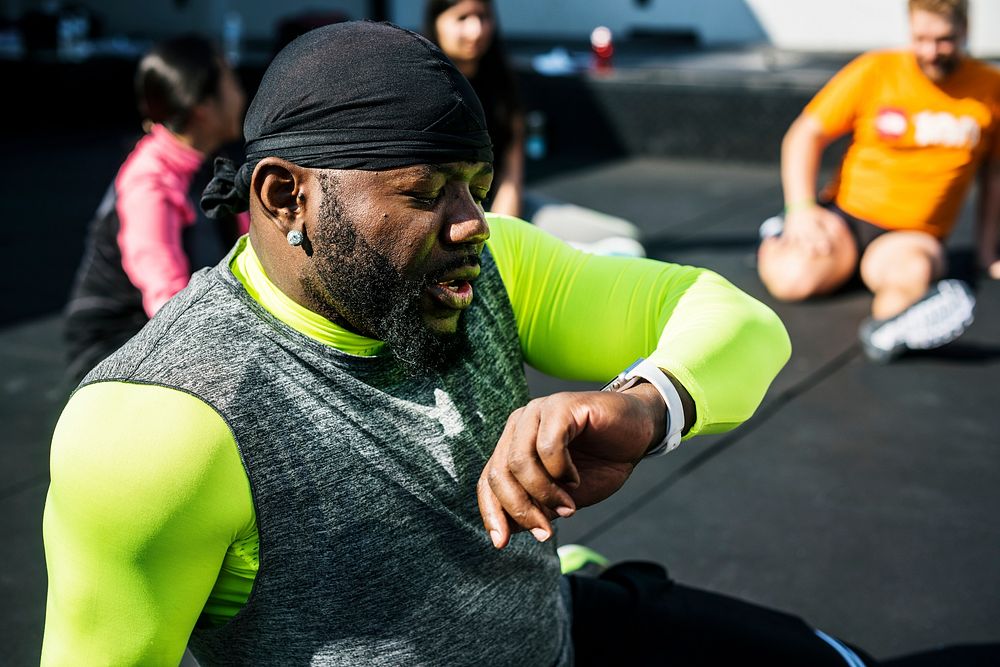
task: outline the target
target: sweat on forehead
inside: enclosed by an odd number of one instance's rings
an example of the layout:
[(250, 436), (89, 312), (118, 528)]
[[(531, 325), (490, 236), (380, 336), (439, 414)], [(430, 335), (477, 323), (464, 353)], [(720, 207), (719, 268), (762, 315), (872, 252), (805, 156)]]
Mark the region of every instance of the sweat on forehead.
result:
[(459, 161), (492, 162), (492, 151), (482, 108), (470, 84), (434, 45), (415, 33), (386, 23), (348, 22), (319, 28), (296, 39), (279, 53), (268, 68), (247, 114), (244, 130), (248, 163), (269, 156), (281, 157), (304, 167), (377, 170), (419, 164), (436, 164)]

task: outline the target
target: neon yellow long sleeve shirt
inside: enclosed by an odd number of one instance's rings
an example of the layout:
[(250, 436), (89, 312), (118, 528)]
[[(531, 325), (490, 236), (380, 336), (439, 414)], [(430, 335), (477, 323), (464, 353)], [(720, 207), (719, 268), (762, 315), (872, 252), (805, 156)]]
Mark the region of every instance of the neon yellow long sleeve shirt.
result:
[[(49, 582), (42, 664), (178, 664), (195, 623), (221, 624), (236, 614), (248, 599), (257, 569), (258, 534), (248, 479), (230, 429), (214, 410), (194, 396), (164, 387), (112, 382), (87, 385), (72, 396), (57, 426), (52, 440), (51, 479), (43, 525)], [(686, 437), (727, 430), (749, 418), (790, 353), (789, 339), (775, 313), (711, 271), (647, 260), (586, 255), (520, 220), (488, 215), (492, 238), (488, 242), (512, 304), (525, 361), (544, 372), (568, 379), (607, 380), (642, 355), (677, 377), (694, 399), (698, 418)], [(229, 265), (250, 294), (282, 322), (306, 335), (353, 355), (379, 354), (383, 344), (342, 329), (289, 299), (269, 281), (250, 245), (244, 239)]]

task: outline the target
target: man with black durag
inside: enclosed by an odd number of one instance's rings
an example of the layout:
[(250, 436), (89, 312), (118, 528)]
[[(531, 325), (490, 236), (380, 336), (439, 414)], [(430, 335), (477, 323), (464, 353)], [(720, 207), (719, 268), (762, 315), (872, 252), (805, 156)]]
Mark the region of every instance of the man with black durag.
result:
[[(658, 566), (615, 565), (598, 578), (561, 577), (552, 522), (613, 494), (644, 458), (670, 450), (683, 438), (730, 429), (750, 417), (790, 352), (787, 335), (774, 313), (711, 271), (642, 259), (587, 256), (519, 220), (483, 214), (480, 202), (490, 187), (492, 154), (481, 106), (464, 78), (434, 46), (416, 34), (386, 24), (346, 23), (314, 30), (287, 46), (268, 68), (245, 121), (246, 164), (221, 164), (202, 204), (213, 212), (249, 209), (252, 229), (217, 267), (199, 273), (137, 336), (88, 375), (69, 401), (53, 437), (51, 485), (44, 520), (49, 586), (43, 664), (176, 664), (188, 644), (202, 665), (633, 664), (754, 656), (779, 664), (842, 665), (844, 647), (791, 617), (673, 584)], [(567, 392), (529, 401), (523, 362), (564, 378), (606, 380), (627, 369), (606, 391)]]

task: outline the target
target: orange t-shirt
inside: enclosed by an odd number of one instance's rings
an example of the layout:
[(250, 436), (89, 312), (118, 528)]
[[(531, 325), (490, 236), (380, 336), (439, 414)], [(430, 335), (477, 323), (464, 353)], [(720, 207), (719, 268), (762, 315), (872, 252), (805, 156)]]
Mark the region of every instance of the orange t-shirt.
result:
[(836, 204), (848, 214), (888, 229), (921, 230), (943, 239), (952, 229), (958, 217), (965, 194), (984, 158), (1000, 161), (1000, 70), (967, 57), (940, 86), (925, 76), (910, 51), (887, 51), (863, 54), (840, 71), (807, 106), (804, 112), (819, 122), (828, 136), (838, 136), (853, 131), (853, 140), (844, 157), (836, 185)]

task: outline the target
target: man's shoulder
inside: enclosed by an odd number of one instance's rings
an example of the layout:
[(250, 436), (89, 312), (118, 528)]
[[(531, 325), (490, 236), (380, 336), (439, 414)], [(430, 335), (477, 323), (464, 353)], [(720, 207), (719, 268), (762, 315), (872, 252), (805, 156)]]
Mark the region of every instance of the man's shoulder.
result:
[(1000, 77), (1000, 63), (977, 58), (969, 57), (968, 62), (974, 66), (986, 76), (996, 77)]
[(224, 440), (232, 436), (224, 420), (212, 406), (190, 393), (169, 387), (139, 382), (110, 380), (87, 383), (76, 390), (67, 403), (56, 430), (57, 434), (67, 434), (72, 437), (91, 431), (101, 436), (101, 440), (106, 442), (123, 435), (142, 433), (144, 437), (133, 442), (132, 446), (138, 447), (158, 437), (166, 430), (188, 434), (194, 440), (201, 441), (201, 447), (214, 438)]
[(977, 84), (982, 84), (988, 86), (993, 94), (1000, 94), (1000, 66), (994, 63), (988, 61), (972, 58), (968, 58), (968, 64), (973, 76), (976, 80)]
[(220, 266), (196, 272), (187, 286), (171, 299), (142, 330), (92, 371), (88, 380), (150, 381), (158, 377), (168, 385), (170, 378), (192, 376), (195, 368), (204, 371), (215, 366), (225, 366), (224, 352), (236, 347), (236, 341), (245, 350), (255, 339), (252, 325), (253, 317), (224, 274), (228, 267)]
[(852, 65), (857, 67), (878, 68), (889, 68), (893, 69), (900, 68), (907, 65), (912, 57), (912, 54), (908, 51), (900, 49), (878, 49), (869, 51), (863, 53), (852, 61)]
[(83, 487), (88, 496), (120, 495), (125, 491), (170, 495), (175, 491), (197, 485), (219, 465), (226, 465), (225, 459), (235, 457), (235, 444), (227, 423), (212, 407), (188, 393), (160, 386), (122, 382), (97, 382), (78, 389), (67, 403), (53, 435), (51, 459), (53, 482), (58, 488)]
[(507, 215), (490, 212), (485, 212), (485, 218), (490, 228), (491, 238), (497, 234), (505, 235), (518, 233), (518, 230), (532, 225), (522, 219)]
[(490, 230), (490, 236), (486, 243), (487, 248), (495, 260), (517, 254), (517, 249), (536, 229), (529, 223), (516, 217), (489, 212), (485, 212), (485, 218)]
[(873, 75), (900, 71), (904, 63), (905, 53), (895, 50), (873, 50), (859, 54), (842, 67), (828, 83), (824, 90), (842, 92), (846, 89), (855, 89), (869, 85)]
[[(187, 393), (160, 386), (120, 382), (100, 382), (82, 387), (70, 398), (53, 433), (50, 458), (51, 484), (47, 511), (71, 517), (77, 528), (88, 527), (122, 549), (142, 551), (149, 544), (181, 534), (189, 538), (198, 531), (213, 535), (224, 535), (239, 530), (253, 520), (248, 485), (233, 434), (226, 421), (209, 405)], [(67, 539), (52, 534), (50, 539)]]

